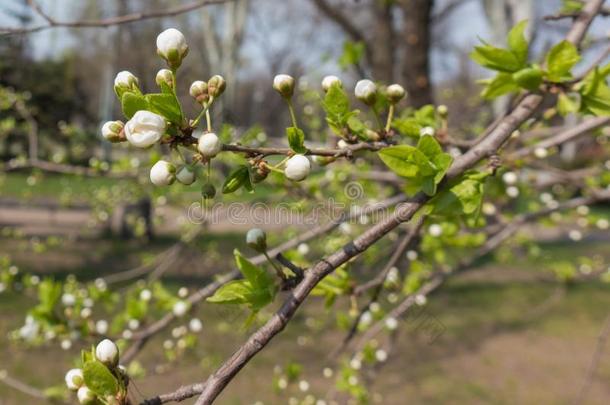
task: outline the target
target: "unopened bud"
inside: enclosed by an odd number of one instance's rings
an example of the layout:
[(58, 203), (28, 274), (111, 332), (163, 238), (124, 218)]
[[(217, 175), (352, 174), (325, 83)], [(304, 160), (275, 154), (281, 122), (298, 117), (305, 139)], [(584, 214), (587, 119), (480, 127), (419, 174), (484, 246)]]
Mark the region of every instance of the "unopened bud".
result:
[(157, 50), (158, 55), (166, 60), (169, 66), (175, 69), (179, 67), (188, 53), (189, 49), (184, 36), (181, 32), (174, 28), (170, 28), (159, 34), (156, 40)]
[(65, 382), (68, 389), (74, 391), (78, 390), (83, 384), (84, 380), (83, 373), (81, 369), (71, 369), (66, 373), (65, 378)]
[(209, 100), (208, 88), (208, 84), (203, 81), (196, 81), (191, 84), (189, 91), (189, 94), (194, 98), (195, 98), (198, 103), (203, 104)]
[(293, 96), (295, 84), (295, 79), (289, 75), (283, 74), (279, 74), (274, 77), (273, 83), (273, 87), (281, 96), (285, 98), (289, 98)]
[(153, 184), (157, 186), (164, 186), (171, 185), (175, 181), (176, 177), (176, 169), (174, 165), (164, 160), (160, 160), (154, 164), (150, 171), (150, 179)]
[(303, 180), (308, 176), (311, 169), (311, 165), (309, 160), (306, 156), (299, 154), (292, 156), (286, 163), (286, 166), (284, 172), (286, 177), (291, 180), (295, 181), (299, 181)]
[(199, 138), (197, 147), (199, 152), (206, 158), (211, 158), (216, 156), (222, 149), (222, 144), (218, 136), (214, 133), (206, 133)]
[(183, 166), (183, 167), (179, 169), (176, 175), (176, 179), (181, 183), (185, 185), (190, 185), (194, 183), (196, 179), (196, 176), (194, 170), (193, 170), (188, 166)]
[(78, 389), (77, 394), (77, 396), (79, 403), (83, 405), (87, 405), (94, 404), (96, 401), (96, 396), (94, 392), (87, 387), (86, 386), (82, 386)]
[(253, 228), (248, 231), (246, 237), (246, 242), (249, 247), (258, 252), (261, 253), (265, 252), (267, 249), (266, 237), (266, 233), (262, 229), (258, 228)]
[(108, 141), (114, 143), (125, 141), (126, 137), (123, 131), (124, 123), (120, 121), (107, 121), (102, 127), (102, 136)]
[(326, 92), (334, 85), (338, 85), (336, 86), (342, 87), (342, 83), (340, 79), (338, 77), (333, 75), (328, 75), (330, 76), (325, 76), (322, 81), (322, 87), (325, 92)]
[(161, 87), (163, 83), (164, 84), (171, 88), (173, 87), (173, 76), (172, 72), (168, 69), (162, 69), (158, 71), (158, 72), (155, 79), (157, 85)]
[(214, 198), (216, 194), (216, 190), (214, 186), (213, 185), (208, 183), (203, 185), (201, 193), (203, 198), (206, 199), (210, 199)]
[(123, 94), (129, 92), (139, 92), (139, 81), (135, 75), (128, 71), (120, 71), (116, 76), (114, 82), (114, 89), (118, 97), (122, 98)]
[(444, 119), (446, 119), (448, 116), (448, 107), (445, 105), (439, 105), (437, 108), (437, 112), (440, 117)]
[(355, 87), (355, 96), (361, 101), (368, 105), (372, 105), (376, 100), (376, 96), (377, 88), (375, 84), (370, 80), (365, 79), (358, 81)]
[(109, 339), (104, 339), (96, 346), (95, 353), (97, 360), (103, 363), (109, 367), (114, 367), (118, 364), (119, 356), (119, 350), (117, 346), (114, 342)]
[(264, 165), (260, 165), (252, 169), (251, 172), (251, 181), (256, 184), (261, 182), (266, 179), (268, 175), (270, 170), (265, 166)]
[(210, 96), (216, 98), (220, 96), (224, 92), (226, 88), (226, 81), (222, 76), (218, 75), (214, 75), (209, 79), (207, 84), (208, 88), (208, 92)]
[(404, 88), (401, 85), (397, 84), (391, 84), (393, 85), (388, 86), (386, 90), (386, 94), (389, 101), (393, 104), (398, 103), (401, 99), (405, 97), (406, 93)]

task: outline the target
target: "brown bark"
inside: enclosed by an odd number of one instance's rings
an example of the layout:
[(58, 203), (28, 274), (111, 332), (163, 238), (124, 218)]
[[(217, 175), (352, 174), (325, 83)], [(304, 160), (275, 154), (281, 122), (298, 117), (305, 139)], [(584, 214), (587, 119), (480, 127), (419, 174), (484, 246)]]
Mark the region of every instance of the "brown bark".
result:
[(404, 28), (401, 41), (403, 45), (402, 80), (409, 95), (410, 104), (415, 107), (420, 107), (424, 105), (433, 103), (433, 97), (430, 76), (429, 51), (431, 44), (431, 28), (432, 12), (434, 0), (401, 0), (399, 4), (403, 12)]

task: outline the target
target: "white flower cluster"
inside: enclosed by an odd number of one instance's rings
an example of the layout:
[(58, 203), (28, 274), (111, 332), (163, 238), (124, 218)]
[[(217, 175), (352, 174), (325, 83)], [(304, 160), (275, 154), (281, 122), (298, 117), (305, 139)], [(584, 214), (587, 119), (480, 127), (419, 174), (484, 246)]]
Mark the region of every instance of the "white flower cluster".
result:
[[(85, 377), (83, 369), (75, 368), (68, 371), (65, 376), (65, 382), (68, 389), (76, 392), (78, 400), (80, 404), (94, 404), (98, 403), (98, 399), (94, 391), (85, 385)], [(115, 369), (126, 378), (124, 368), (118, 365), (119, 357), (119, 350), (115, 343), (108, 339), (104, 339), (95, 347), (95, 356), (96, 360), (102, 363), (112, 371)]]

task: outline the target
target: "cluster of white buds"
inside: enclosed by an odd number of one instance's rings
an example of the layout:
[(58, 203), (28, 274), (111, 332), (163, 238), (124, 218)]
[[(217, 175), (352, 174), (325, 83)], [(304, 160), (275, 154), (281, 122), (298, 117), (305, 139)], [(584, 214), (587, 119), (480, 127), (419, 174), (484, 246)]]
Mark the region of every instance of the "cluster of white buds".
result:
[(165, 118), (149, 111), (141, 110), (136, 112), (132, 118), (125, 124), (124, 132), (127, 140), (134, 146), (142, 148), (146, 148), (158, 142), (165, 133), (167, 126)]
[(192, 83), (189, 90), (189, 93), (198, 103), (203, 105), (207, 103), (212, 99), (219, 97), (226, 89), (226, 81), (222, 76), (218, 75), (213, 75), (207, 82), (199, 80)]
[[(85, 385), (85, 380), (83, 370), (78, 368), (75, 368), (68, 371), (65, 376), (65, 382), (68, 389), (72, 391), (76, 391), (77, 399), (80, 404), (86, 405), (99, 403), (95, 392)], [(95, 358), (111, 370), (117, 367), (119, 359), (119, 350), (115, 343), (108, 339), (104, 339), (95, 347)]]
[(215, 157), (222, 149), (222, 144), (220, 140), (216, 134), (212, 132), (208, 132), (210, 133), (203, 134), (198, 140), (197, 150), (205, 157), (209, 159)]
[(116, 76), (114, 82), (114, 89), (118, 97), (121, 98), (124, 93), (129, 92), (140, 92), (139, 87), (139, 81), (135, 75), (128, 71), (120, 71)]
[(297, 154), (290, 158), (286, 163), (284, 173), (287, 178), (294, 181), (301, 181), (305, 179), (309, 174), (311, 169), (311, 165), (309, 159), (305, 156), (301, 154)]
[(328, 75), (323, 78), (322, 83), (322, 89), (326, 92), (334, 85), (336, 85), (340, 87), (342, 87), (342, 83), (340, 79), (336, 76), (332, 75)]
[(116, 121), (109, 121), (104, 124), (101, 131), (103, 138), (110, 142), (115, 143), (125, 141), (126, 137), (123, 130), (124, 128), (124, 123), (118, 120)]
[(405, 97), (406, 93), (405, 89), (400, 85), (398, 84), (391, 84), (393, 85), (389, 85), (386, 89), (386, 95), (391, 104), (395, 104), (397, 103)]
[(156, 40), (157, 50), (158, 55), (165, 60), (172, 69), (176, 69), (181, 65), (189, 50), (185, 37), (181, 32), (174, 28), (170, 28), (159, 34)]
[(295, 80), (292, 76), (285, 74), (279, 74), (274, 77), (273, 84), (273, 88), (283, 97), (287, 99), (293, 96), (295, 85)]
[(357, 82), (354, 93), (357, 98), (364, 103), (368, 105), (372, 105), (375, 103), (377, 96), (377, 87), (373, 81), (365, 79)]
[(171, 163), (164, 160), (158, 160), (152, 167), (150, 171), (150, 179), (153, 184), (157, 186), (165, 186), (173, 184), (176, 178), (176, 167)]

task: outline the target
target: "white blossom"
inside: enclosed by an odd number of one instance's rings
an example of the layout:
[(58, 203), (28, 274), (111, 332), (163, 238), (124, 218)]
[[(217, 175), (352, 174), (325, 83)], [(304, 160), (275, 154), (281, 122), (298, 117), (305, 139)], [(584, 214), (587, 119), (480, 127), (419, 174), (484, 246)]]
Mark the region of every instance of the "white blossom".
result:
[(337, 84), (342, 87), (342, 83), (340, 79), (336, 76), (332, 75), (328, 75), (323, 78), (322, 83), (322, 87), (325, 92), (329, 90), (332, 85)]
[(171, 28), (164, 31), (158, 35), (156, 41), (157, 53), (170, 64), (170, 66), (176, 67), (180, 66), (182, 60), (187, 54), (189, 49), (184, 35), (178, 30), (173, 28)]
[(218, 136), (214, 133), (210, 132), (202, 135), (198, 140), (198, 150), (204, 157), (211, 158), (216, 156), (222, 149), (222, 144)]
[(149, 111), (141, 110), (136, 112), (132, 118), (126, 123), (124, 129), (127, 140), (133, 145), (140, 148), (145, 148), (150, 146), (159, 141), (165, 132), (166, 128), (166, 122), (163, 117)]
[(194, 170), (193, 170), (188, 166), (183, 166), (183, 167), (179, 169), (176, 175), (176, 179), (181, 183), (185, 185), (190, 185), (195, 182), (196, 178)]
[(309, 160), (306, 156), (299, 154), (292, 156), (286, 163), (286, 166), (284, 172), (286, 177), (291, 180), (296, 181), (300, 181), (306, 178), (309, 174), (311, 169), (311, 165)]
[(119, 350), (117, 346), (114, 342), (109, 339), (104, 339), (96, 346), (95, 353), (96, 359), (108, 366), (113, 367), (118, 364), (119, 356)]
[(83, 385), (78, 389), (77, 393), (77, 397), (80, 404), (87, 405), (95, 403), (96, 399), (94, 392), (87, 387)]
[(76, 368), (68, 371), (65, 376), (65, 382), (68, 389), (74, 391), (78, 390), (82, 386), (84, 381), (83, 373), (81, 369)]
[(365, 79), (357, 82), (354, 92), (356, 97), (360, 100), (368, 104), (372, 104), (375, 100), (377, 89), (376, 85), (371, 80)]

